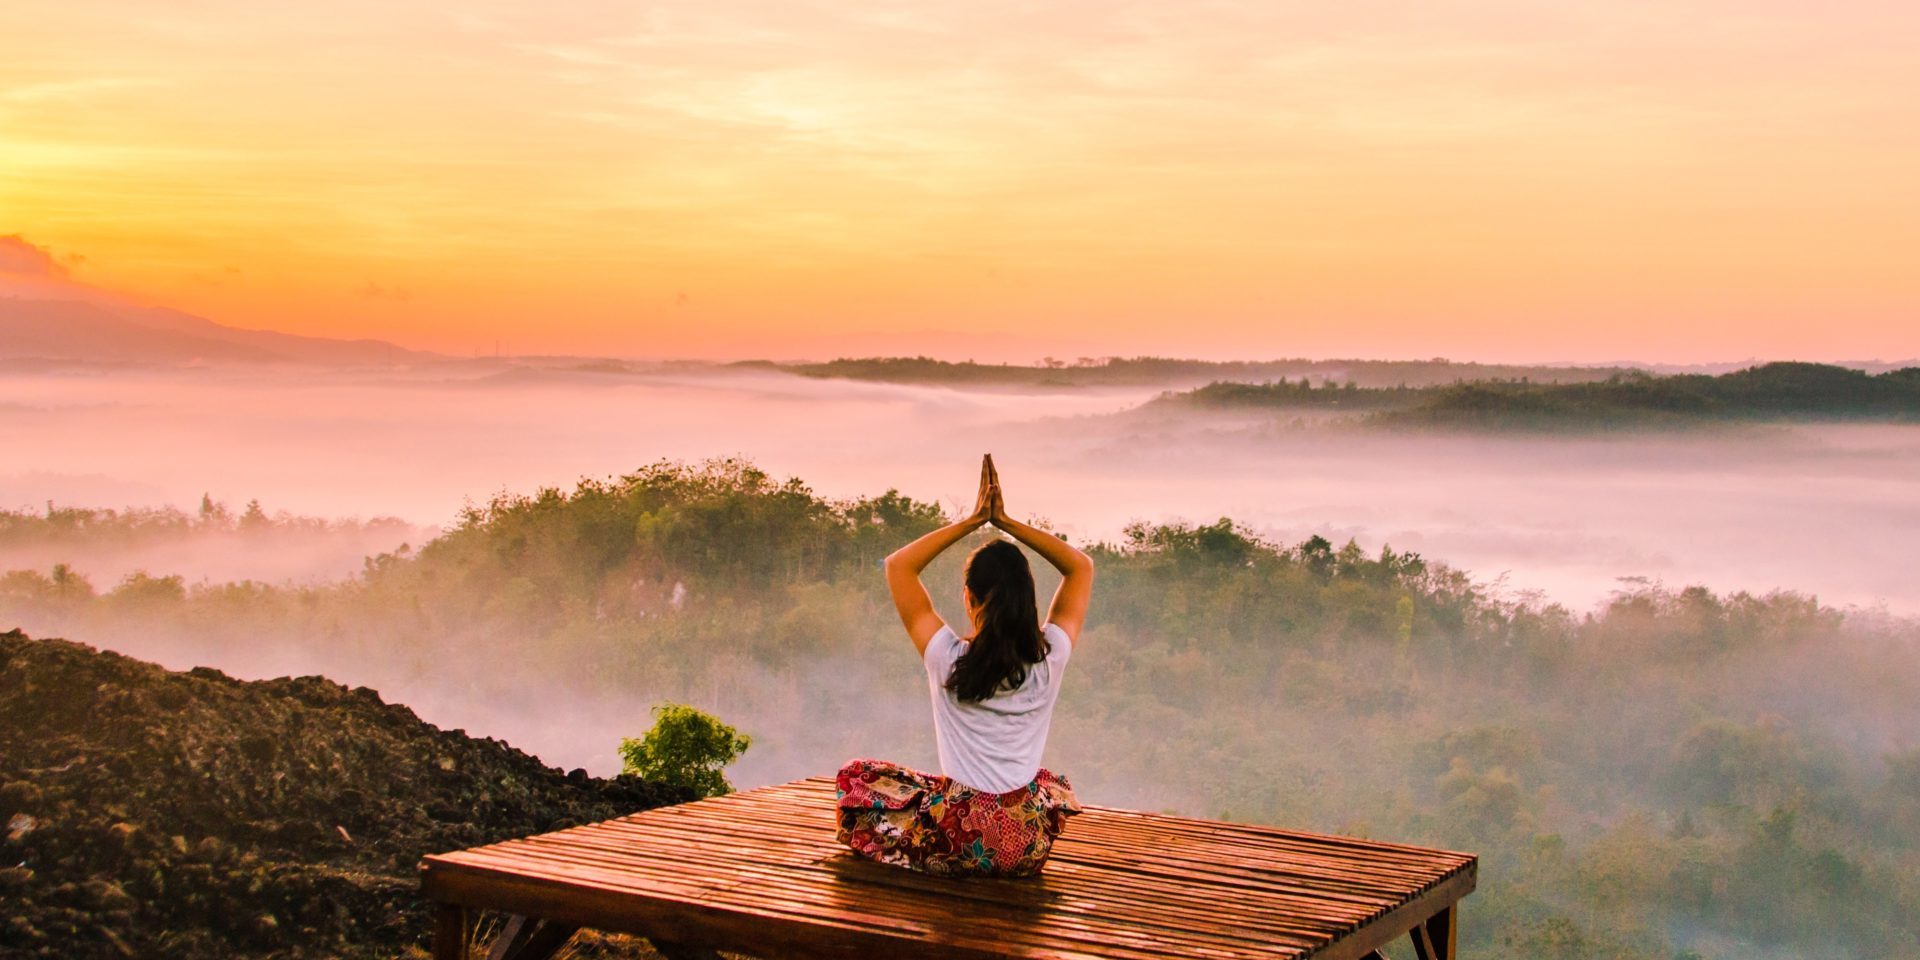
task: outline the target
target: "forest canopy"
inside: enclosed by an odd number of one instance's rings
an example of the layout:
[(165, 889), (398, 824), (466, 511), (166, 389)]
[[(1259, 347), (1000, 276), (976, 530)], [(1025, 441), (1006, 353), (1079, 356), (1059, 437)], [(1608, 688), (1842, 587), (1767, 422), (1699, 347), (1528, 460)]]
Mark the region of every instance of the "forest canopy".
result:
[[(1591, 612), (1506, 594), (1432, 557), (1316, 537), (1283, 545), (1224, 517), (1209, 523), (1133, 523), (1117, 541), (1084, 544), (1101, 572), (1094, 604), (1056, 716), (1049, 757), (1087, 800), (1447, 846), (1481, 854), (1483, 879), (1464, 928), (1468, 950), (1539, 958), (1896, 957), (1912, 955), (1920, 921), (1920, 627), (1870, 611), (1841, 611), (1799, 593), (1748, 594), (1631, 581)], [(136, 650), (166, 643), (178, 658), (269, 670), (292, 655), (351, 665), (358, 681), (456, 703), (526, 703), (532, 690), (554, 703), (686, 704), (724, 719), (755, 745), (729, 773), (746, 784), (824, 773), (852, 755), (931, 756), (924, 686), (877, 569), (882, 556), (946, 520), (942, 508), (893, 492), (833, 501), (739, 460), (653, 463), (627, 475), (492, 499), (420, 549), (374, 556), (350, 582), (303, 587), (183, 581), (160, 570), (81, 590), (85, 571), (15, 571), (0, 579), (0, 616), (32, 630)], [(965, 543), (927, 571), (937, 607), (960, 624), (957, 574)], [(630, 725), (590, 731), (610, 757)], [(1058, 581), (1037, 561), (1043, 598)]]
[(1666, 428), (1737, 422), (1840, 420), (1920, 421), (1920, 368), (1905, 368), (1877, 374), (1832, 365), (1782, 362), (1716, 375), (1695, 374), (1659, 375), (1641, 371), (1616, 372), (1602, 379), (1583, 382), (1541, 382), (1528, 378), (1463, 380), (1445, 385), (1372, 387), (1323, 380), (1317, 388), (1309, 378), (1252, 383), (1219, 381), (1184, 393), (1167, 393), (1157, 402), (1217, 409), (1313, 410), (1367, 415), (1358, 422), (1383, 427), (1507, 430), (1592, 430)]

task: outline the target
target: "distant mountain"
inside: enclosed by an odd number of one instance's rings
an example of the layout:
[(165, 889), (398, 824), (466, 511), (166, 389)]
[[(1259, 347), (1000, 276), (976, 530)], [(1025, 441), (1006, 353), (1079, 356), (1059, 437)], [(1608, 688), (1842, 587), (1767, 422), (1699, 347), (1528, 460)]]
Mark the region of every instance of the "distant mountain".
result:
[(34, 300), (0, 299), (0, 358), (135, 362), (172, 364), (196, 361), (267, 361), (275, 358), (255, 348), (139, 324), (97, 305), (75, 300)]
[(232, 327), (172, 309), (144, 305), (122, 295), (77, 281), (49, 253), (18, 237), (0, 235), (0, 360), (176, 365), (198, 363), (284, 363), (346, 365), (386, 364), (437, 359), (435, 355), (412, 351), (378, 340), (342, 340)]
[(202, 362), (288, 363), (354, 365), (420, 361), (432, 356), (375, 340), (340, 340), (229, 327), (195, 316), (164, 309), (120, 306), (77, 299), (55, 300), (0, 298), (0, 359), (37, 359), (94, 362), (124, 362), (169, 365)]
[(1029, 365), (952, 362), (922, 356), (846, 358), (825, 362), (778, 363), (762, 360), (740, 361), (730, 365), (737, 368), (775, 370), (810, 377), (967, 387), (1186, 387), (1224, 381), (1257, 382), (1286, 378), (1353, 384), (1365, 388), (1421, 387), (1468, 381), (1518, 379), (1556, 383), (1594, 382), (1628, 372), (1630, 368), (1492, 364), (1439, 359), (1410, 361), (1290, 358), (1250, 361), (1212, 361), (1148, 356), (1085, 358), (1077, 362)]

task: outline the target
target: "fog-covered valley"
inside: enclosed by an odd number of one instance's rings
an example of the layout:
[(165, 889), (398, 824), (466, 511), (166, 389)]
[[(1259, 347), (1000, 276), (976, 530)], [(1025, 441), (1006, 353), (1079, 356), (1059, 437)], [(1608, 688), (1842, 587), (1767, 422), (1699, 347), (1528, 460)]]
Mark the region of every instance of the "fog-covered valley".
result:
[(1599, 435), (1481, 435), (1347, 429), (1310, 414), (1145, 407), (1159, 388), (964, 388), (820, 379), (754, 369), (676, 365), (613, 373), (499, 364), (337, 372), (296, 367), (10, 374), (0, 378), (0, 447), (18, 452), (0, 467), (0, 508), (171, 506), (193, 512), (205, 495), (238, 511), (255, 499), (266, 509), (331, 520), (393, 518), (401, 522), (258, 549), (196, 549), (60, 556), (18, 544), (0, 545), (6, 568), (70, 561), (109, 582), (137, 568), (198, 578), (312, 581), (352, 574), (364, 554), (419, 540), (453, 519), (463, 502), (622, 473), (651, 460), (746, 456), (773, 475), (804, 477), (822, 496), (850, 496), (894, 487), (921, 499), (959, 502), (970, 458), (989, 450), (1018, 477), (1020, 503), (1076, 538), (1113, 538), (1130, 521), (1233, 519), (1288, 543), (1314, 534), (1439, 557), (1515, 593), (1531, 591), (1583, 608), (1607, 596), (1624, 576), (1742, 590), (1801, 589), (1832, 603), (1920, 610), (1905, 562), (1908, 530), (1920, 529), (1920, 429), (1905, 425), (1805, 424)]
[[(1036, 516), (1094, 552), (1100, 580), (1046, 756), (1088, 801), (1469, 848), (1484, 862), (1468, 948), (1552, 958), (1897, 957), (1911, 941), (1920, 823), (1920, 609), (1903, 551), (1920, 513), (1920, 427), (1852, 422), (1570, 435), (1379, 430), (1321, 414), (1183, 409), (1148, 389), (927, 387), (686, 366), (617, 371), (443, 367), (342, 373), (287, 369), (15, 373), (0, 380), (0, 441), (13, 455), (0, 479), (0, 625), (244, 677), (319, 674), (375, 689), (434, 723), (507, 740), (552, 764), (615, 773), (619, 739), (645, 730), (654, 703), (687, 702), (735, 724), (755, 742), (728, 775), (743, 788), (822, 773), (860, 754), (932, 766), (925, 685), (875, 569), (884, 554), (966, 506), (980, 451), (994, 452), (1012, 511)], [(960, 621), (957, 549), (927, 571), (937, 606)]]

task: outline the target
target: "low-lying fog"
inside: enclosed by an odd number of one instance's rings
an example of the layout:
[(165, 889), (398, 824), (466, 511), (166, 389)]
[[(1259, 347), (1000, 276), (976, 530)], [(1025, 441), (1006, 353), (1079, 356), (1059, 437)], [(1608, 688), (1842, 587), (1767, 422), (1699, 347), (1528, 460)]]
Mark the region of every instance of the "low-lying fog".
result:
[[(984, 392), (808, 379), (765, 371), (668, 368), (641, 375), (578, 372), (330, 374), (215, 371), (0, 377), (0, 507), (170, 505), (186, 515), (63, 533), (61, 523), (0, 517), (0, 622), (183, 668), (206, 663), (243, 678), (314, 674), (376, 689), (437, 725), (504, 739), (550, 764), (615, 774), (619, 738), (644, 733), (653, 704), (676, 700), (713, 712), (755, 740), (726, 776), (743, 789), (828, 772), (853, 755), (934, 766), (925, 683), (863, 553), (807, 562), (783, 539), (792, 571), (765, 583), (764, 551), (648, 546), (604, 572), (593, 555), (620, 527), (572, 540), (580, 514), (523, 510), (416, 562), (338, 590), (184, 589), (126, 573), (306, 582), (350, 576), (365, 553), (422, 541), (470, 500), (627, 472), (656, 460), (741, 456), (836, 499), (899, 491), (967, 509), (982, 450), (995, 453), (1015, 513), (1041, 515), (1077, 539), (1118, 536), (1130, 521), (1235, 519), (1284, 544), (1315, 535), (1425, 553), (1513, 597), (1534, 590), (1593, 619), (1466, 600), (1445, 577), (1381, 580), (1364, 560), (1317, 574), (1296, 558), (1239, 568), (1220, 556), (1110, 556), (1047, 752), (1085, 801), (1473, 849), (1485, 857), (1472, 948), (1538, 957), (1572, 943), (1594, 956), (1869, 960), (1910, 954), (1915, 824), (1920, 822), (1920, 620), (1909, 546), (1920, 525), (1920, 427), (1827, 425), (1603, 437), (1411, 434), (1144, 403), (1153, 392)], [(927, 576), (941, 610), (959, 617), (958, 550)], [(1779, 587), (1870, 609), (1843, 616), (1787, 598), (1728, 598)], [(752, 506), (706, 529), (769, 530)], [(256, 497), (265, 508), (329, 521), (240, 519)], [(235, 521), (195, 523), (205, 493)]]
[[(830, 498), (892, 488), (957, 507), (970, 496), (979, 452), (994, 452), (1016, 510), (1045, 516), (1075, 538), (1116, 536), (1128, 521), (1232, 517), (1282, 542), (1319, 535), (1418, 551), (1516, 591), (1535, 591), (1584, 609), (1632, 576), (1730, 590), (1798, 589), (1830, 602), (1920, 612), (1910, 564), (1911, 531), (1920, 529), (1920, 428), (1855, 425), (1771, 427), (1724, 434), (1587, 437), (1404, 435), (1286, 425), (1262, 416), (1130, 411), (1154, 391), (995, 392), (812, 379), (778, 373), (694, 369), (636, 375), (542, 372), (498, 376), (237, 371), (6, 376), (0, 379), (0, 507), (198, 505), (203, 492), (237, 509), (255, 497), (269, 509), (323, 517), (397, 517), (421, 527), (451, 522), (463, 501), (622, 472), (655, 459), (744, 455), (775, 476), (799, 476)], [(201, 579), (313, 580), (351, 574), (361, 553), (427, 535), (420, 528), (387, 527), (266, 550), (151, 550), (124, 557), (6, 554), (7, 569), (70, 560), (104, 589), (133, 567)]]

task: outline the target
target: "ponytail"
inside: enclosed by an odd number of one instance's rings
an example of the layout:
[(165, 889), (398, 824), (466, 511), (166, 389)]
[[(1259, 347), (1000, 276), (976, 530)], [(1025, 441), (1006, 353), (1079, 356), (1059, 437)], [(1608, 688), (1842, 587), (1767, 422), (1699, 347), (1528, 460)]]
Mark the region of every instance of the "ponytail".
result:
[(944, 686), (964, 702), (986, 701), (1002, 688), (1018, 688), (1025, 680), (1030, 666), (1046, 658), (1050, 645), (1040, 630), (1033, 576), (1025, 555), (1014, 542), (998, 538), (975, 549), (967, 560), (965, 583), (979, 610), (977, 633), (955, 663)]

